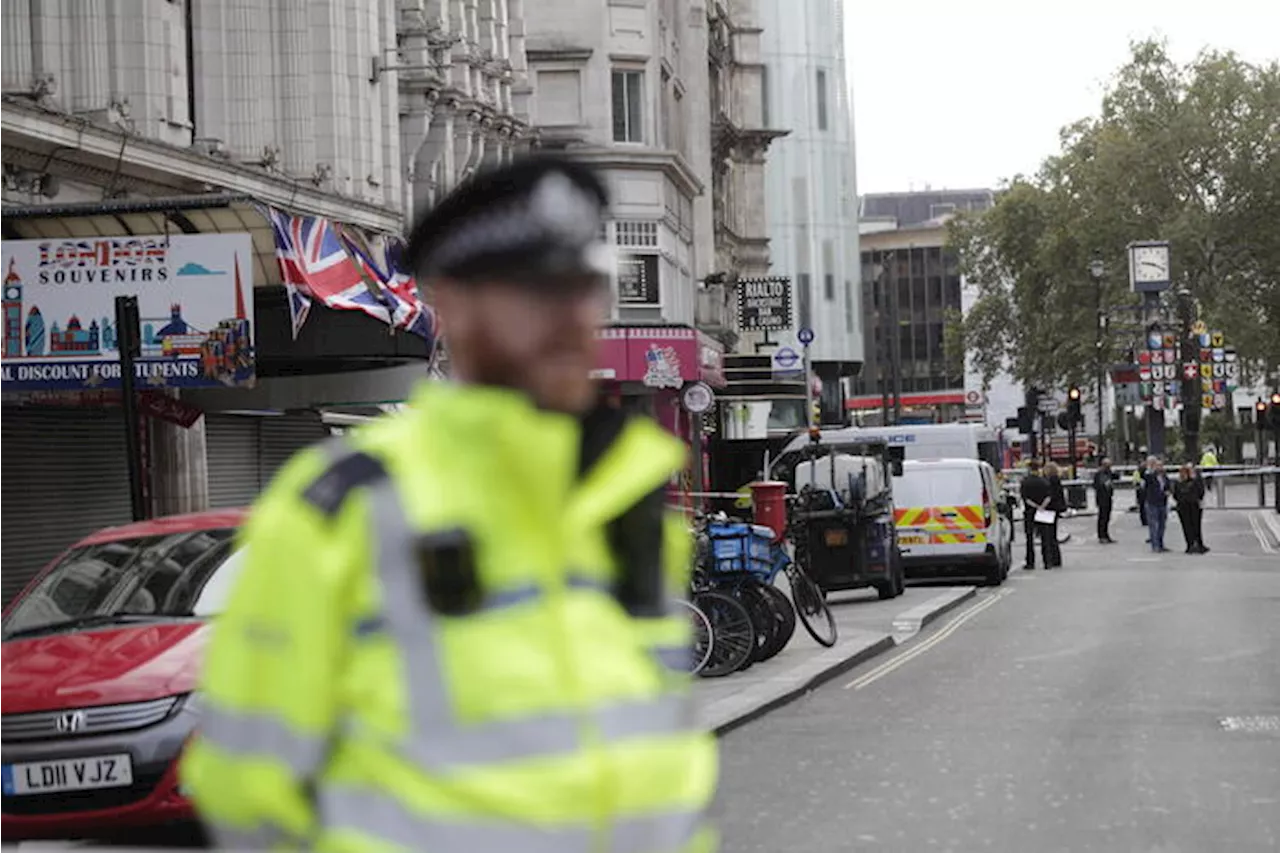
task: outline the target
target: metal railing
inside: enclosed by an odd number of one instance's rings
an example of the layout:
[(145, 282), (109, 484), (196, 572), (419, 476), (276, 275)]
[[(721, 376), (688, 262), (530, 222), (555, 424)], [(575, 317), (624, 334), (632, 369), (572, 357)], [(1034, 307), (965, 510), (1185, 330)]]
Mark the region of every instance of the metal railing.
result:
[[(1225, 465), (1201, 469), (1201, 474), (1206, 482), (1206, 493), (1203, 505), (1206, 509), (1253, 509), (1277, 506), (1276, 494), (1277, 482), (1280, 478), (1280, 466), (1259, 466)], [(1116, 491), (1134, 492), (1137, 484), (1133, 477), (1136, 466), (1114, 466), (1112, 470), (1117, 474)], [(1006, 490), (1015, 495), (1019, 494), (1018, 486), (1022, 477), (1026, 476), (1026, 468), (1002, 470), (1006, 484)], [(1093, 506), (1092, 479), (1063, 480), (1064, 487), (1085, 487), (1089, 506)], [(1177, 470), (1169, 470), (1170, 480), (1177, 480)]]

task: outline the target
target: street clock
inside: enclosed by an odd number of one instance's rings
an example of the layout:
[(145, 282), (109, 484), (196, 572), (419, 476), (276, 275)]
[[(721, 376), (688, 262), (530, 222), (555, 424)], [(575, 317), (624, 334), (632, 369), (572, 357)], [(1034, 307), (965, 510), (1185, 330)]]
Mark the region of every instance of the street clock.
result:
[(1136, 293), (1158, 293), (1169, 289), (1172, 280), (1171, 271), (1171, 254), (1168, 242), (1158, 241), (1132, 242), (1128, 247), (1131, 290)]

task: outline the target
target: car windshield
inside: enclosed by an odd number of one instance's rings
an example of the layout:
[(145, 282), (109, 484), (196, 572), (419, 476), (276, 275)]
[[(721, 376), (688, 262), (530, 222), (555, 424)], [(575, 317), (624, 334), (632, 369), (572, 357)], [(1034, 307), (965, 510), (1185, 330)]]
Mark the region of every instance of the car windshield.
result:
[(88, 625), (171, 617), (214, 616), (223, 608), (232, 581), (241, 564), (241, 552), (232, 553), (236, 531), (231, 527), (158, 536), (138, 537), (79, 547), (66, 554), (15, 606), (3, 623), (3, 637)]

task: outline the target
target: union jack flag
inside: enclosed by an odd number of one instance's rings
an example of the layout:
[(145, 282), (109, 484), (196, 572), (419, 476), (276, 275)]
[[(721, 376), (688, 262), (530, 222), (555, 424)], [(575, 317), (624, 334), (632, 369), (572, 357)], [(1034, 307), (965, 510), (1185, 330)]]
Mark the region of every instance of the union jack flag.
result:
[(322, 217), (289, 214), (269, 207), (266, 212), (272, 227), (281, 277), (289, 296), (289, 305), (295, 339), (315, 299), (328, 307), (341, 310), (360, 310), (391, 325), (392, 311), (377, 282), (367, 282), (361, 269), (353, 260), (337, 226)]
[(432, 342), (435, 336), (435, 319), (430, 307), (422, 301), (414, 278), (407, 270), (404, 254), (404, 244), (399, 238), (385, 235), (370, 235), (354, 227), (342, 226), (341, 235), (351, 257), (366, 276), (378, 285), (392, 314), (392, 325)]

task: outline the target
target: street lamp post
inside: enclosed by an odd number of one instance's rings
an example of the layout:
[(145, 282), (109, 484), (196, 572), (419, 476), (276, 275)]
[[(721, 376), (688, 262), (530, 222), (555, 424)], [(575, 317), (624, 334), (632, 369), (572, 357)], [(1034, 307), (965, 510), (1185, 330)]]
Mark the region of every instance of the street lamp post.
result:
[(1097, 453), (1099, 457), (1106, 455), (1104, 444), (1105, 440), (1105, 429), (1104, 425), (1105, 415), (1104, 389), (1105, 377), (1103, 353), (1104, 342), (1103, 335), (1104, 316), (1103, 311), (1103, 282), (1106, 271), (1105, 265), (1100, 257), (1095, 256), (1088, 266), (1089, 273), (1095, 284), (1095, 338), (1096, 384), (1098, 420), (1098, 434)]

